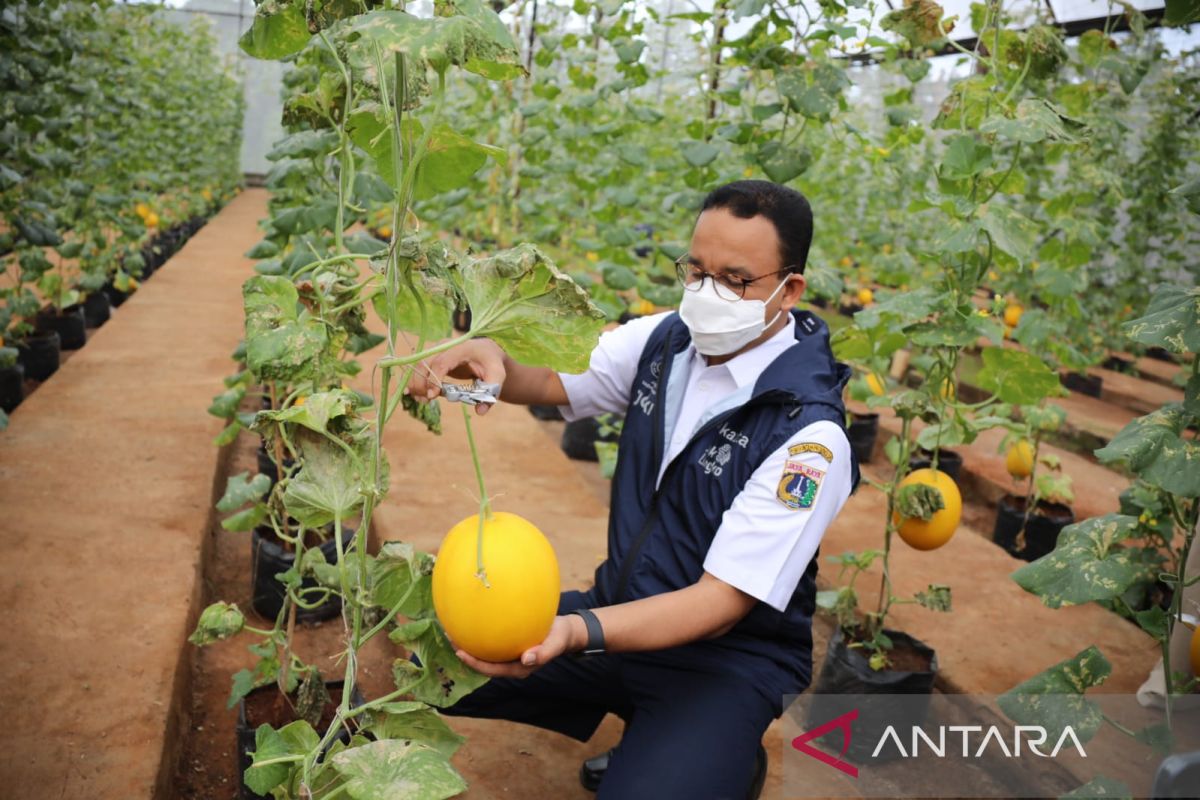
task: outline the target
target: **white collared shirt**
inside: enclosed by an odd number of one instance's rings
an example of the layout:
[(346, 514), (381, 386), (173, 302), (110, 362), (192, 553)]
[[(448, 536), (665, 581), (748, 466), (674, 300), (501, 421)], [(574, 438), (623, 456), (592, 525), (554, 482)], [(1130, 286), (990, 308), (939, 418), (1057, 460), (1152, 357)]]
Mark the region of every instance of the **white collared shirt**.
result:
[[(726, 511), (704, 561), (705, 571), (781, 611), (785, 609), (815, 552), (826, 529), (850, 496), (850, 446), (842, 429), (833, 422), (819, 421), (803, 428), (762, 462)], [(677, 359), (671, 371), (685, 366), (688, 374), (682, 399), (663, 410), (678, 410), (666, 419), (666, 453), (658, 472), (658, 482), (671, 461), (685, 448), (695, 431), (708, 419), (727, 408), (744, 403), (761, 373), (785, 350), (796, 342), (794, 322), (762, 343), (720, 365), (710, 366), (691, 344)], [(591, 356), (588, 370), (580, 375), (559, 373), (570, 403), (560, 408), (566, 421), (608, 413), (624, 414), (628, 407), (640, 357), (653, 330), (670, 312), (636, 319), (603, 335)], [(815, 498), (799, 508), (781, 481), (800, 470), (817, 484)], [(814, 445), (790, 453), (804, 444)]]

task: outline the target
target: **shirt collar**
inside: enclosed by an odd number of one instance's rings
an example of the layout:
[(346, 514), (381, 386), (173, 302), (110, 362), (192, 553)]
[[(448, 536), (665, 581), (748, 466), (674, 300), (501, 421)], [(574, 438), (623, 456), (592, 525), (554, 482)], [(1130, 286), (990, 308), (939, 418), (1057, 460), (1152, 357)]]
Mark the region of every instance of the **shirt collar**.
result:
[[(789, 313), (792, 321), (767, 340), (718, 366), (725, 368), (739, 389), (754, 384), (765, 369), (785, 350), (796, 342), (796, 321)], [(698, 353), (693, 343), (688, 346), (691, 361), (701, 369), (707, 368), (705, 357)]]

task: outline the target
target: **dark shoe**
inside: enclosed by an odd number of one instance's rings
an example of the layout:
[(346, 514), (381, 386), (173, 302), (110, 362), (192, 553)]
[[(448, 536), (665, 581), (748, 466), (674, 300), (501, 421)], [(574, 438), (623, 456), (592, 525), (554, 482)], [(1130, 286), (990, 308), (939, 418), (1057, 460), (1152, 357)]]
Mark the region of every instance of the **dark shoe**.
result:
[[(616, 748), (588, 759), (583, 762), (580, 769), (580, 780), (583, 787), (587, 790), (593, 792), (597, 791), (609, 764), (610, 757)], [(767, 771), (768, 760), (765, 748), (760, 744), (757, 751), (754, 776), (746, 800), (758, 800), (764, 787)]]
[(583, 761), (580, 770), (580, 782), (585, 789), (592, 792), (597, 791), (609, 763), (610, 757), (615, 748)]

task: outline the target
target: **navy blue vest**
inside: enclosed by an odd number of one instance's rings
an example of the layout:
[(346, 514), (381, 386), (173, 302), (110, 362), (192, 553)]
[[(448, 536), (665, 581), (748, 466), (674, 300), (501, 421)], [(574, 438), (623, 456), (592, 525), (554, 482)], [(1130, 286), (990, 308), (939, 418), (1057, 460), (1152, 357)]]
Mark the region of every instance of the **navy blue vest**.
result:
[[(794, 311), (798, 343), (786, 349), (762, 373), (746, 399), (706, 421), (667, 468), (657, 492), (654, 487), (666, 443), (664, 408), (679, 398), (666, 396), (672, 368), (684, 359), (692, 337), (677, 313), (665, 318), (653, 332), (641, 356), (619, 444), (619, 459), (612, 485), (607, 559), (595, 570), (595, 586), (589, 593), (593, 606), (610, 605), (675, 590), (694, 584), (703, 574), (703, 562), (724, 514), (759, 465), (799, 430), (822, 419), (845, 425), (842, 391), (850, 375), (849, 368), (833, 359), (827, 325), (809, 311)], [(812, 618), (815, 603), (818, 550), (783, 613), (760, 601), (724, 636), (661, 651), (628, 655), (657, 662), (734, 674), (756, 682), (778, 705), (784, 693), (800, 693), (811, 681)], [(852, 463), (853, 488), (857, 487), (859, 472), (857, 462)]]

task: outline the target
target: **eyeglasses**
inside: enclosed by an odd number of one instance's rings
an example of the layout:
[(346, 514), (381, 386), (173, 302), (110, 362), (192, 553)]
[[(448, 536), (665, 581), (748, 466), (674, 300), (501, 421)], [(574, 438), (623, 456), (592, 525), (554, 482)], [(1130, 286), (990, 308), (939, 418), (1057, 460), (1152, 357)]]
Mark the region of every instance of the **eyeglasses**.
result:
[(685, 291), (694, 292), (701, 290), (705, 278), (711, 279), (718, 297), (731, 302), (743, 299), (748, 287), (759, 280), (790, 272), (791, 266), (768, 274), (749, 279), (728, 273), (712, 274), (701, 269), (691, 262), (691, 255), (686, 253), (675, 261), (677, 279)]

